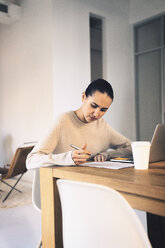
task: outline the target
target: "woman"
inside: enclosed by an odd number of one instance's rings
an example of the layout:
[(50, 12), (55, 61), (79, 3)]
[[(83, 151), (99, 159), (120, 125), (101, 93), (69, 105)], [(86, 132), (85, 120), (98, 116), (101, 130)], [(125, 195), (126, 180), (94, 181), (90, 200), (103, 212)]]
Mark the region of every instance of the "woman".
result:
[[(54, 123), (53, 127), (45, 138), (36, 145), (27, 158), (27, 168), (31, 169), (56, 165), (62, 165), (66, 166), (85, 163), (91, 154), (98, 154), (94, 156), (94, 161), (104, 161), (118, 156), (127, 157), (131, 156), (131, 141), (116, 131), (102, 118), (111, 105), (114, 97), (113, 90), (110, 84), (106, 81), (102, 79), (99, 79), (94, 81), (90, 84), (82, 95), (82, 105), (79, 109), (62, 114)], [(78, 150), (74, 150), (70, 147), (71, 143), (83, 149)], [(108, 152), (107, 150), (111, 148)]]

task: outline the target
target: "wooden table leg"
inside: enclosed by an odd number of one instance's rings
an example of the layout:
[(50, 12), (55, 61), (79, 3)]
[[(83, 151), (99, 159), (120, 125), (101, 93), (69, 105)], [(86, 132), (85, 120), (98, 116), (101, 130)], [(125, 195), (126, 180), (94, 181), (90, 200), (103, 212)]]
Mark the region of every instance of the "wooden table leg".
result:
[(41, 168), (40, 171), (40, 177), (41, 199), (41, 203), (42, 225), (42, 247), (45, 248), (61, 248), (63, 247), (62, 238), (62, 226), (61, 207), (59, 195), (57, 188), (56, 182), (56, 178), (53, 178), (52, 172), (52, 168)]

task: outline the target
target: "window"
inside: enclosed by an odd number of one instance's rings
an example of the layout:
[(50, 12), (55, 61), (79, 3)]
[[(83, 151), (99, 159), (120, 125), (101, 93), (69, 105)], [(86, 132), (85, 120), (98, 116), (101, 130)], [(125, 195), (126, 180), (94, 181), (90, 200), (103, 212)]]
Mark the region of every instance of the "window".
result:
[(164, 122), (165, 114), (164, 115), (165, 109), (165, 77), (164, 79), (165, 73), (165, 16), (161, 16), (134, 26), (134, 36), (135, 44), (134, 48), (135, 64), (135, 71), (136, 93), (136, 112), (137, 134), (137, 140), (151, 140), (156, 124)]

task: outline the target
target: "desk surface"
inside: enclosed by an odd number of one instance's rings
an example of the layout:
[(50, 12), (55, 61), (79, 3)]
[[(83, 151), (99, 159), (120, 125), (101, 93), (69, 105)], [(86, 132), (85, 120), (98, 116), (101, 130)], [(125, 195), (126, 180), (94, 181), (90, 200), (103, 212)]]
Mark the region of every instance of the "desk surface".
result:
[(56, 180), (60, 178), (94, 183), (104, 185), (115, 189), (121, 193), (128, 201), (131, 205), (134, 208), (156, 214), (163, 216), (165, 216), (165, 162), (160, 162), (151, 164), (148, 170), (136, 170), (133, 168), (126, 168), (118, 170), (107, 169), (86, 167), (79, 166), (75, 167), (56, 167), (42, 168), (40, 171), (41, 179), (41, 195), (42, 217), (42, 234), (43, 248), (48, 247), (55, 247), (62, 248), (62, 233), (61, 208), (56, 182)]

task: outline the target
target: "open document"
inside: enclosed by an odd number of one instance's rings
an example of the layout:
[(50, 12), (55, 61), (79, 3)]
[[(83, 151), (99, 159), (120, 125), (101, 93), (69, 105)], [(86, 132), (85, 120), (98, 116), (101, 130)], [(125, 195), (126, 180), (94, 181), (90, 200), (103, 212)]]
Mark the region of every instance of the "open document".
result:
[(132, 163), (128, 163), (116, 162), (106, 161), (104, 162), (90, 162), (82, 164), (81, 165), (81, 166), (92, 167), (100, 168), (115, 169), (120, 169), (125, 168), (132, 167), (135, 165)]

